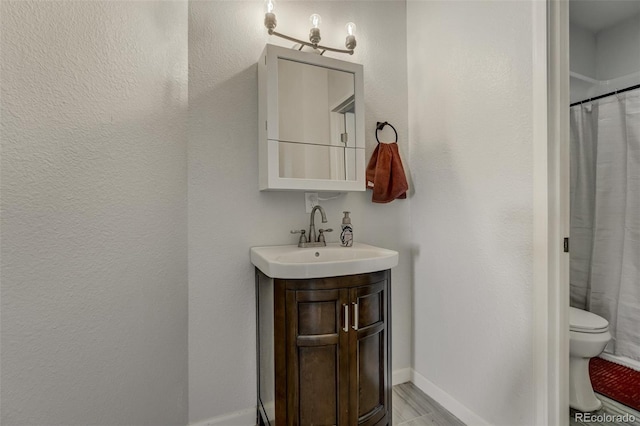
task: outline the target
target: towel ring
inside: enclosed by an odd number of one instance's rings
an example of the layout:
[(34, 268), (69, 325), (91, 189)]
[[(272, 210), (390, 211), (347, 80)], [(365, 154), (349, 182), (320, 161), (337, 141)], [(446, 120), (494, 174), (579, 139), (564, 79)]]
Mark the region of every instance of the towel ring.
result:
[(392, 143), (397, 143), (398, 137), (397, 132), (394, 126), (387, 122), (377, 122), (376, 129), (376, 139), (379, 145), (380, 142), (378, 138), (378, 131), (382, 130), (386, 125), (390, 126), (393, 130), (395, 134), (395, 141)]

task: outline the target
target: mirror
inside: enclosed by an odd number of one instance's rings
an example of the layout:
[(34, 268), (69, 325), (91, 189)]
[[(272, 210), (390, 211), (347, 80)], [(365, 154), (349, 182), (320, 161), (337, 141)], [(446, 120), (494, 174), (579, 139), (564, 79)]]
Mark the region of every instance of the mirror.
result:
[(279, 154), (279, 177), (286, 178), (347, 180), (355, 180), (355, 154), (346, 152), (355, 148), (355, 81), (353, 73), (278, 58), (278, 72)]
[(349, 101), (352, 106), (351, 111), (356, 111), (353, 106), (354, 92), (354, 75), (347, 72), (320, 67), (279, 58), (278, 63), (278, 102), (280, 141), (327, 145), (344, 146), (339, 132), (345, 128), (339, 124), (347, 110), (341, 106)]
[(261, 132), (260, 145), (260, 190), (278, 190), (355, 191), (364, 190), (364, 151), (362, 85), (362, 66), (310, 53), (267, 45), (259, 66), (260, 107), (259, 122)]

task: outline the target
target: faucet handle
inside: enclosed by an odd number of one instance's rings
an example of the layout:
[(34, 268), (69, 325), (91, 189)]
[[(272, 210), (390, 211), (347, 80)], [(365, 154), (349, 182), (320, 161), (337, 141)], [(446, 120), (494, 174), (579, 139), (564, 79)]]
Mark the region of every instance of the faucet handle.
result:
[(319, 234), (318, 238), (318, 242), (326, 242), (325, 239), (324, 232), (331, 232), (334, 230), (330, 228), (328, 229), (320, 229), (318, 230)]
[(291, 234), (295, 234), (299, 233), (301, 234), (299, 240), (298, 244), (300, 245), (304, 243), (307, 243), (306, 231), (303, 229), (301, 230), (291, 230), (290, 232)]

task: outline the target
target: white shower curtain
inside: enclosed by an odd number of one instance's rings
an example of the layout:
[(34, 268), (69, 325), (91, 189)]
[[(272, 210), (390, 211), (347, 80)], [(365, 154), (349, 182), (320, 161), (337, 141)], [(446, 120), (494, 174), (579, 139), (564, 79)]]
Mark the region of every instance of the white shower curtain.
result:
[(613, 340), (606, 350), (640, 361), (640, 90), (636, 89), (571, 108), (571, 228), (570, 232), (571, 304), (576, 307), (586, 309), (604, 317), (609, 321)]

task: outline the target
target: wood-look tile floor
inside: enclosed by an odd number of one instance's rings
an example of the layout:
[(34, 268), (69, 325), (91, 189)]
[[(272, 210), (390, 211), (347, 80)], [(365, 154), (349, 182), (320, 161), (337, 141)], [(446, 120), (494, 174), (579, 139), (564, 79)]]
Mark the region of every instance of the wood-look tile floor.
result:
[(580, 416), (576, 417), (578, 413), (572, 409), (570, 411), (570, 426), (640, 426), (640, 412), (634, 410), (618, 402), (597, 393), (597, 397), (603, 402), (603, 408), (594, 414), (603, 418), (606, 416), (614, 416), (619, 415), (621, 416), (628, 415), (632, 416), (633, 421), (626, 422), (608, 421), (602, 421), (600, 422), (588, 419), (592, 421), (580, 421)]
[[(438, 403), (424, 393), (411, 382), (407, 382), (393, 387), (393, 426), (464, 426), (464, 424)], [(603, 402), (603, 409), (593, 414), (601, 416), (631, 415), (632, 421), (628, 422), (605, 421), (599, 422), (592, 419), (585, 421), (576, 420), (577, 411), (570, 409), (570, 426), (640, 426), (640, 413), (628, 407), (602, 395), (597, 395)]]
[(462, 422), (454, 416), (438, 403), (424, 393), (411, 382), (407, 382), (393, 387), (393, 398), (392, 402), (393, 426), (465, 426)]

